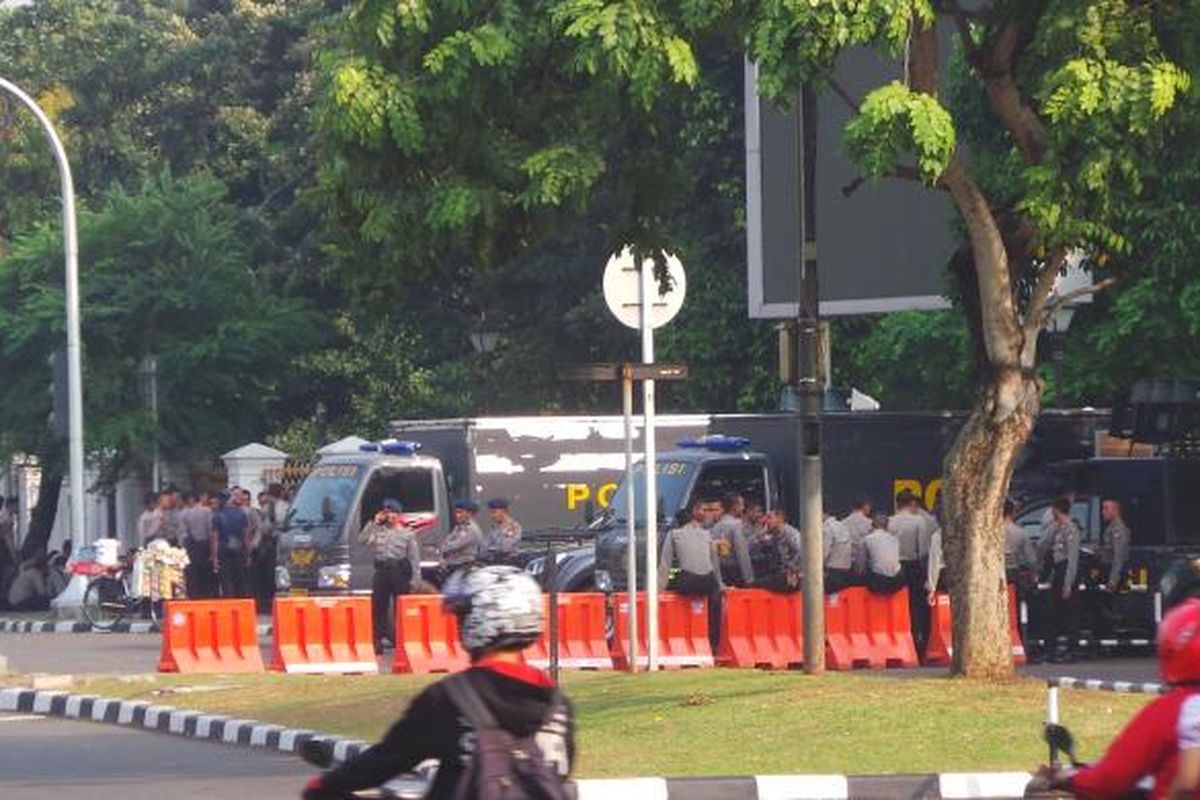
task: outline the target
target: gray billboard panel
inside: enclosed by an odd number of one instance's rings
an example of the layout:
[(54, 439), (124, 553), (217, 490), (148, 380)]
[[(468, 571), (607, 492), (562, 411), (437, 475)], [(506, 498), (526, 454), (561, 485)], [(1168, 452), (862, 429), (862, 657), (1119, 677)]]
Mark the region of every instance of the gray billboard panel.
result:
[[(836, 316), (946, 307), (944, 268), (955, 247), (950, 225), (955, 210), (945, 194), (912, 182), (896, 180), (856, 183), (862, 172), (850, 162), (843, 141), (843, 128), (851, 113), (847, 103), (830, 91), (818, 96), (815, 183), (817, 261), (822, 316)], [(800, 258), (799, 100), (786, 113), (756, 95), (756, 66), (747, 63), (745, 81), (748, 303), (751, 318), (788, 318), (796, 316)], [(871, 50), (855, 49), (845, 52), (837, 67), (838, 84), (856, 98), (896, 77), (897, 63), (883, 61)]]

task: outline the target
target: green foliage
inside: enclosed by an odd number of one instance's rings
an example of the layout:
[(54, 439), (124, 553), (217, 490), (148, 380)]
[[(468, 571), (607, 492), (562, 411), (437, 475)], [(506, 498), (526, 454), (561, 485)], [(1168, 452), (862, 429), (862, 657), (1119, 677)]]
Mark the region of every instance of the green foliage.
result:
[(852, 156), (872, 178), (886, 177), (899, 161), (902, 152), (915, 154), (922, 181), (933, 184), (946, 168), (955, 150), (955, 130), (952, 118), (936, 99), (926, 94), (915, 92), (897, 81), (874, 90), (862, 102), (858, 114), (849, 121), (846, 128), (847, 143)]
[[(257, 436), (269, 423), (290, 351), (314, 339), (313, 319), (298, 302), (272, 289), (249, 262), (244, 225), (219, 182), (203, 176), (180, 181), (161, 176), (137, 194), (113, 193), (98, 212), (83, 210), (79, 218), (82, 330), (85, 353), (85, 411), (88, 450), (99, 458), (103, 474), (112, 481), (123, 467), (149, 459), (156, 438), (167, 454), (207, 456)], [(62, 236), (57, 226), (45, 225), (15, 241), (10, 255), (0, 262), (0, 373), (7, 377), (0, 387), (0, 455), (16, 452), (55, 453), (45, 424), (49, 409), (47, 357), (63, 337)], [(138, 369), (143, 356), (158, 356), (160, 381), (160, 421), (156, 430), (140, 388)]]
[(831, 332), (835, 385), (855, 387), (879, 400), (884, 409), (900, 411), (969, 408), (974, 396), (974, 376), (971, 363), (969, 334), (965, 320), (959, 311), (900, 312), (877, 318), (835, 320)]

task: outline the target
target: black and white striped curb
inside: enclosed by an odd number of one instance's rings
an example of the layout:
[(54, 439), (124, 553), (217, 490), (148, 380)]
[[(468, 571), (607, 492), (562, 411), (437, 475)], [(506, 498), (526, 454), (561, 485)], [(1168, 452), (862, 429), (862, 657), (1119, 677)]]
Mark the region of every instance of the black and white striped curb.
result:
[(1066, 688), (1084, 690), (1137, 694), (1165, 694), (1170, 691), (1171, 686), (1155, 683), (1143, 683), (1119, 681), (1107, 681), (1066, 677), (1056, 677), (1047, 680), (1047, 686), (1051, 688)]
[(91, 695), (79, 695), (53, 691), (42, 691), (19, 688), (0, 689), (0, 712), (26, 713), (120, 725), (180, 736), (275, 750), (291, 753), (309, 739), (327, 740), (333, 747), (336, 760), (341, 760), (359, 753), (368, 746), (365, 742), (318, 734), (308, 730), (287, 729), (281, 726), (181, 709), (147, 702), (110, 699)]
[(41, 621), (0, 619), (0, 633), (79, 633), (102, 632), (147, 634), (161, 632), (158, 623), (150, 622), (119, 622), (106, 629), (97, 628), (87, 621)]
[[(86, 621), (40, 621), (0, 619), (0, 633), (59, 633), (112, 633), (135, 634), (154, 634), (161, 633), (160, 623), (147, 621), (122, 621), (106, 628), (99, 628)], [(261, 637), (270, 637), (273, 632), (273, 626), (269, 624), (260, 624), (256, 626), (257, 634)]]
[(575, 781), (575, 800), (851, 800), (902, 800), (909, 798), (922, 800), (984, 798), (1022, 798), (1031, 776), (1027, 772), (1007, 773), (970, 773), (880, 776), (809, 775), (769, 775), (728, 778), (644, 778), (597, 780)]
[[(797, 800), (837, 800), (885, 798), (957, 799), (1022, 797), (1030, 774), (1015, 771), (1011, 773), (957, 773), (881, 776), (807, 775), (770, 775), (738, 777), (597, 779), (575, 781), (571, 788), (576, 800)], [(365, 742), (269, 724), (159, 705), (144, 701), (129, 701), (51, 691), (12, 688), (0, 689), (0, 712), (24, 713), (113, 724), (172, 735), (294, 754), (306, 741), (319, 740), (331, 744), (336, 762), (358, 755), (370, 745)], [(400, 792), (393, 796), (420, 796), (420, 791), (410, 795), (402, 790), (431, 779), (432, 769), (428, 767), (396, 787)]]
[[(1136, 647), (1141, 648), (1155, 646), (1155, 640), (1148, 638), (1109, 638), (1091, 639), (1081, 638), (1075, 643), (1080, 647), (1107, 647), (1111, 648), (1122, 647)], [(1026, 644), (1047, 648), (1060, 644), (1056, 641), (1044, 639), (1029, 639)]]

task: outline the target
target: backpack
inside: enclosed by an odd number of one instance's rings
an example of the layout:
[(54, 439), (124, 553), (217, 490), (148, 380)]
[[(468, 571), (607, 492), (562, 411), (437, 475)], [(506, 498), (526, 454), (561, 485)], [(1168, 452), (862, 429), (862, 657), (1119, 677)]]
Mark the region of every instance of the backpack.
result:
[[(452, 795), (455, 800), (569, 800), (563, 780), (545, 759), (536, 741), (536, 732), (527, 738), (518, 738), (499, 726), (493, 715), (468, 679), (466, 673), (459, 673), (443, 682), (451, 700), (472, 726), (475, 736), (475, 750)], [(556, 691), (551, 715), (564, 704)]]

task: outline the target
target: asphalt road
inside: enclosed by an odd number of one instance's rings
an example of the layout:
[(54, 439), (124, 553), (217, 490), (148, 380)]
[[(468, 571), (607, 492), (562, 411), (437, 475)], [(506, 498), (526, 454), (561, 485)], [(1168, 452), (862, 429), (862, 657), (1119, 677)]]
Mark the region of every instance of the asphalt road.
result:
[(134, 800), (181, 800), (217, 798), (296, 798), (311, 769), (292, 756), (156, 734), (115, 726), (0, 713), (0, 794), (6, 800), (94, 800), (97, 796)]

